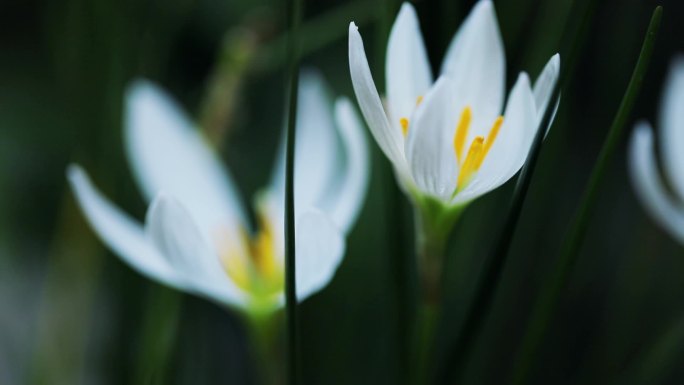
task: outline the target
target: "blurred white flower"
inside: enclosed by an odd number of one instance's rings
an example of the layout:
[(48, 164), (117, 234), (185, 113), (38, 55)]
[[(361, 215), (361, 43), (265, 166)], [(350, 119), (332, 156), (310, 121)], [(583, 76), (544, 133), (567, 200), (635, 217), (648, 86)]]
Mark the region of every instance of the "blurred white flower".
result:
[[(128, 264), (151, 279), (181, 290), (197, 294), (227, 305), (255, 311), (269, 311), (283, 304), (284, 268), (284, 147), (282, 143), (271, 182), (255, 199), (257, 227), (250, 225), (229, 173), (178, 105), (161, 89), (146, 81), (137, 81), (129, 88), (126, 98), (127, 113), (125, 127), (127, 156), (137, 181), (147, 199), (152, 201), (143, 226), (121, 211), (96, 190), (83, 170), (77, 164), (69, 167), (68, 176), (83, 212), (101, 239)], [(296, 243), (297, 253), (297, 296), (301, 300), (324, 287), (332, 278), (343, 257), (345, 249), (345, 235), (353, 225), (365, 196), (368, 174), (367, 146), (360, 121), (350, 102), (344, 98), (338, 99), (333, 108), (321, 77), (314, 73), (305, 73), (302, 77), (299, 100), (297, 143), (295, 158)]]
[(523, 166), (559, 74), (560, 60), (558, 55), (553, 56), (532, 88), (527, 73), (521, 73), (511, 91), (502, 116), (505, 93), (505, 55), (493, 4), (490, 0), (482, 0), (477, 3), (452, 40), (441, 67), (441, 75), (434, 82), (414, 7), (404, 2), (391, 31), (386, 54), (386, 107), (382, 103), (372, 78), (361, 37), (355, 24), (351, 23), (349, 29), (349, 57), (352, 82), (362, 112), (378, 145), (393, 164), (400, 185), (418, 203), (425, 198), (430, 198), (447, 208), (458, 207), (500, 186), (512, 177)]
[(664, 175), (669, 182), (670, 192), (662, 181), (657, 164), (653, 130), (649, 123), (642, 121), (637, 124), (631, 139), (629, 163), (633, 184), (637, 194), (650, 213), (658, 223), (680, 242), (684, 244), (684, 55), (674, 59), (669, 73), (660, 107), (659, 121), (660, 127), (660, 146)]

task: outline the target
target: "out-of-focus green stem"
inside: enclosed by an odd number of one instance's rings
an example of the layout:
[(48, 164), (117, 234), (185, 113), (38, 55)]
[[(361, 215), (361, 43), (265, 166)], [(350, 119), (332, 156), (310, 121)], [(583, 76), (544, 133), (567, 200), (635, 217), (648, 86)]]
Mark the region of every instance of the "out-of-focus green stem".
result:
[(596, 202), (597, 192), (606, 170), (622, 135), (623, 130), (640, 90), (650, 60), (662, 17), (662, 7), (658, 6), (654, 11), (642, 47), (639, 57), (628, 86), (593, 170), (582, 200), (562, 247), (559, 258), (553, 271), (543, 285), (530, 319), (514, 369), (512, 384), (519, 385), (528, 383), (530, 370), (537, 356), (537, 352), (544, 336), (551, 318), (556, 308), (558, 300), (576, 261), (578, 252), (584, 238), (590, 217)]
[(166, 373), (173, 346), (175, 341), (183, 295), (173, 290), (156, 286), (151, 286), (145, 306), (145, 312), (140, 333), (137, 366), (131, 384), (162, 384), (167, 383)]
[(287, 335), (287, 385), (297, 385), (301, 383), (299, 348), (298, 308), (296, 290), (296, 266), (294, 172), (298, 90), (300, 57), (300, 27), (302, 15), (303, 0), (287, 0), (287, 38), (288, 76), (287, 80), (288, 94), (287, 100), (289, 104), (287, 121), (285, 181), (285, 219), (285, 292)]
[(283, 385), (285, 381), (283, 361), (281, 359), (281, 353), (280, 346), (278, 342), (278, 327), (281, 321), (280, 313), (275, 313), (271, 312), (265, 313), (261, 312), (249, 313), (245, 318), (245, 322), (249, 329), (251, 345), (253, 349), (253, 355), (256, 360), (256, 368), (258, 369), (260, 379), (264, 385)]

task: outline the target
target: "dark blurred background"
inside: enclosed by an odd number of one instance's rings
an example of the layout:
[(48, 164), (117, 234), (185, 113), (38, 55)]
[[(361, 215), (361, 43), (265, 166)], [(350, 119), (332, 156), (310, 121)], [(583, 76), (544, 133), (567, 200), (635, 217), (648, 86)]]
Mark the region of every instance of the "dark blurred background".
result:
[[(72, 160), (84, 164), (101, 190), (135, 217), (142, 218), (146, 209), (123, 154), (121, 119), (123, 93), (129, 80), (142, 76), (162, 84), (197, 118), (217, 145), (238, 182), (245, 202), (267, 182), (285, 116), (284, 0), (3, 0), (0, 4), (0, 384), (256, 384), (258, 369), (251, 362), (243, 322), (234, 312), (152, 283), (110, 255), (85, 223), (66, 184), (65, 167)], [(465, 376), (467, 384), (501, 384), (505, 379), (541, 281), (549, 271), (634, 66), (653, 7), (663, 4), (664, 17), (653, 60), (630, 122), (645, 118), (657, 124), (658, 101), (670, 59), (684, 48), (684, 3), (677, 0), (595, 0), (596, 7), (572, 68), (555, 125), (544, 144), (499, 293)], [(653, 224), (635, 197), (626, 170), (625, 139), (600, 188), (600, 203), (592, 216), (587, 238), (534, 370), (534, 384), (602, 384), (638, 378), (644, 355), (684, 314), (684, 248)], [(306, 384), (397, 384), (402, 364), (398, 354), (401, 331), (396, 261), (412, 252), (411, 208), (397, 191), (387, 162), (371, 140), (374, 161), (368, 197), (360, 220), (349, 238), (347, 256), (329, 287), (302, 304), (304, 378)], [(305, 1), (303, 63), (321, 69), (335, 94), (353, 97), (347, 62), (347, 25), (353, 19), (359, 24), (378, 86), (383, 87), (384, 43), (399, 4), (396, 0)], [(509, 88), (521, 69), (535, 77), (551, 55), (563, 49), (563, 33), (572, 15), (573, 0), (494, 0), (507, 53)], [(442, 341), (453, 339), (481, 264), (505, 216), (513, 182), (471, 204), (458, 224), (451, 243), (448, 263), (448, 322), (439, 328)], [(433, 65), (436, 69), (452, 35), (474, 1), (415, 1)], [(657, 375), (642, 384), (681, 384), (684, 380), (684, 346), (675, 346), (655, 362)]]

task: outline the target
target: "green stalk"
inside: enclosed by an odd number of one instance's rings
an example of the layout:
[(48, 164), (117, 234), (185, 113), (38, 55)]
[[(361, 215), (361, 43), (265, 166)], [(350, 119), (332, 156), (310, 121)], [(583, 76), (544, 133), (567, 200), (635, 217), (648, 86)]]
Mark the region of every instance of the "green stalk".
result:
[(249, 329), (250, 341), (253, 349), (252, 353), (259, 373), (259, 378), (262, 383), (266, 385), (282, 385), (285, 381), (282, 362), (280, 359), (280, 347), (278, 343), (278, 326), (281, 321), (279, 313), (270, 312), (250, 312), (245, 315), (244, 319)]
[(512, 382), (516, 385), (528, 383), (531, 369), (551, 318), (555, 311), (560, 295), (566, 284), (576, 261), (578, 252), (584, 238), (590, 217), (596, 202), (597, 192), (610, 161), (622, 136), (623, 130), (638, 95), (651, 58), (655, 41), (662, 17), (662, 7), (658, 6), (654, 11), (645, 37), (639, 57), (628, 86), (592, 173), (580, 205), (570, 229), (565, 238), (555, 269), (549, 276), (543, 286), (535, 306), (516, 361)]
[(183, 295), (173, 290), (157, 286), (151, 286), (146, 301), (142, 327), (140, 333), (140, 345), (138, 351), (137, 365), (131, 384), (162, 384), (168, 382), (166, 374), (179, 322), (180, 309), (182, 304)]
[(434, 198), (426, 197), (415, 198), (416, 206), (415, 215), (416, 249), (420, 270), (420, 304), (417, 308), (411, 336), (413, 340), (412, 351), (411, 370), (410, 374), (412, 384), (421, 385), (427, 383), (432, 360), (434, 336), (441, 311), (440, 307), (442, 298), (444, 273), (443, 265), (446, 257), (446, 251), (450, 233), (463, 210), (464, 206), (450, 208)]
[(299, 338), (296, 287), (295, 215), (294, 190), (294, 171), (297, 101), (299, 77), (299, 63), (300, 59), (299, 46), (299, 31), (302, 15), (303, 0), (288, 0), (287, 4), (288, 28), (288, 37), (287, 52), (289, 67), (289, 95), (288, 99), (289, 105), (287, 127), (286, 148), (285, 203), (285, 285), (287, 340), (287, 385), (297, 385), (301, 383), (301, 372), (299, 358)]

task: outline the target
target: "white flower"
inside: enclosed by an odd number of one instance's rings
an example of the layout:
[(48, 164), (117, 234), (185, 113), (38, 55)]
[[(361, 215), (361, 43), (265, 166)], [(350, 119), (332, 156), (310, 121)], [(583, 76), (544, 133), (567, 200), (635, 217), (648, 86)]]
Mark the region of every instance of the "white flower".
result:
[(374, 84), (365, 54), (361, 37), (355, 24), (351, 23), (349, 29), (349, 56), (352, 81), (361, 110), (375, 139), (394, 167), (401, 186), (415, 199), (426, 197), (434, 198), (446, 207), (459, 207), (508, 181), (523, 165), (559, 74), (560, 60), (558, 55), (553, 56), (532, 88), (527, 74), (521, 73), (510, 93), (504, 111), (505, 81), (505, 55), (493, 4), (488, 0), (481, 0), (476, 5), (451, 42), (443, 62), (440, 76), (434, 82), (415, 11), (410, 4), (404, 3), (392, 28), (388, 43), (386, 64), (387, 104), (385, 109)]
[[(126, 98), (127, 113), (125, 127), (127, 156), (137, 181), (147, 199), (152, 200), (143, 226), (116, 207), (94, 188), (84, 171), (76, 165), (69, 167), (68, 176), (83, 212), (99, 236), (124, 261), (149, 278), (181, 290), (194, 293), (227, 305), (252, 310), (272, 310), (283, 303), (284, 265), (284, 142), (281, 148), (271, 182), (256, 198), (257, 229), (250, 225), (228, 171), (176, 103), (163, 91), (147, 81), (137, 81), (129, 88)], [(353, 225), (365, 196), (368, 176), (367, 146), (359, 118), (348, 99), (338, 98), (333, 110), (321, 78), (313, 73), (305, 73), (302, 78), (299, 105), (295, 170), (297, 273), (297, 296), (301, 300), (324, 287), (332, 278), (343, 257), (345, 246), (344, 236)]]
[(660, 176), (657, 164), (653, 132), (649, 123), (640, 121), (637, 125), (631, 139), (629, 163), (633, 184), (638, 196), (656, 221), (680, 242), (684, 244), (684, 57), (680, 56), (673, 61), (665, 88), (659, 116), (660, 132), (660, 141), (664, 176), (668, 179), (672, 194), (668, 191)]

